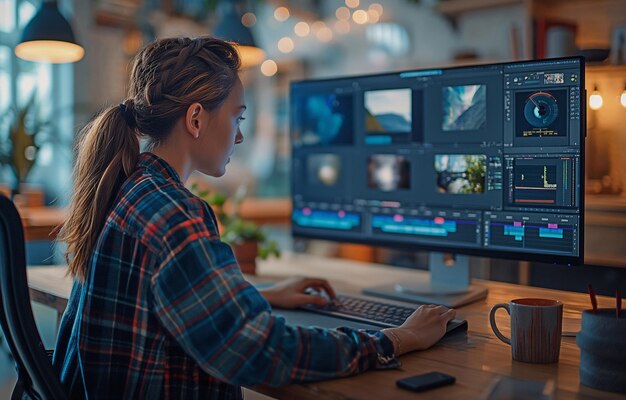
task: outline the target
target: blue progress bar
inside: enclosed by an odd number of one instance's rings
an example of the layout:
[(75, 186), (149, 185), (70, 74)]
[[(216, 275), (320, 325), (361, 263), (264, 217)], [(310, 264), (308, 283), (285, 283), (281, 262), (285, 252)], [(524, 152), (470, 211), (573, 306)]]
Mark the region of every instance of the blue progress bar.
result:
[(343, 230), (350, 230), (360, 225), (360, 215), (356, 213), (351, 213), (343, 211), (327, 211), (295, 209), (292, 214), (292, 219), (297, 225), (305, 227), (320, 228)]
[(515, 240), (518, 241), (522, 241), (524, 236), (524, 227), (520, 226), (504, 225), (504, 235), (514, 236)]
[(554, 229), (541, 227), (540, 229), (539, 227), (539, 237), (548, 238), (564, 239), (563, 238), (563, 229)]
[(386, 216), (378, 215), (372, 217), (372, 226), (381, 230), (384, 232), (432, 236), (445, 237), (452, 233), (457, 232), (457, 221), (445, 221), (441, 223), (437, 223), (431, 219), (410, 218), (404, 217), (400, 220), (396, 220), (393, 216)]

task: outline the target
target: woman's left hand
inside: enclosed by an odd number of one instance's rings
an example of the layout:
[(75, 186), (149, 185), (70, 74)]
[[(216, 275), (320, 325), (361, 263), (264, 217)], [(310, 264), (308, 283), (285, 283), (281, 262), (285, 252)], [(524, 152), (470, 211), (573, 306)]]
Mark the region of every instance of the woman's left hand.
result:
[(327, 280), (313, 278), (294, 277), (278, 282), (274, 286), (259, 291), (268, 301), (273, 306), (278, 308), (293, 309), (308, 304), (312, 304), (322, 306), (328, 304), (329, 300), (325, 297), (320, 295), (307, 293), (307, 289), (311, 288), (318, 292), (324, 291), (332, 301), (336, 298), (335, 292)]

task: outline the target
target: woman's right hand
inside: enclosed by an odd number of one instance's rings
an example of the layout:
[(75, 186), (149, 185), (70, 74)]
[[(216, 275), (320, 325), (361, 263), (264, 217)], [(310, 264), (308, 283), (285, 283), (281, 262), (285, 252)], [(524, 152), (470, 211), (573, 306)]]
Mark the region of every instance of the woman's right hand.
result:
[(384, 329), (383, 332), (394, 344), (395, 354), (399, 355), (413, 351), (427, 349), (439, 341), (446, 332), (447, 323), (456, 316), (456, 311), (443, 306), (429, 305), (421, 305), (414, 313), (410, 315), (400, 327), (394, 328)]

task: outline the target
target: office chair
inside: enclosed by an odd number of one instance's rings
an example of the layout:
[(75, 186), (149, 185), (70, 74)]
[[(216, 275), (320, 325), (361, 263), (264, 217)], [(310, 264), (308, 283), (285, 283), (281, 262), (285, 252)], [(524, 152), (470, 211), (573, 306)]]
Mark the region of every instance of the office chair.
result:
[(19, 214), (12, 201), (0, 194), (0, 323), (10, 350), (15, 360), (18, 376), (18, 380), (12, 396), (12, 400), (25, 399), (45, 400), (50, 399), (67, 399), (64, 389), (53, 367), (39, 335), (31, 308), (26, 271), (24, 232)]

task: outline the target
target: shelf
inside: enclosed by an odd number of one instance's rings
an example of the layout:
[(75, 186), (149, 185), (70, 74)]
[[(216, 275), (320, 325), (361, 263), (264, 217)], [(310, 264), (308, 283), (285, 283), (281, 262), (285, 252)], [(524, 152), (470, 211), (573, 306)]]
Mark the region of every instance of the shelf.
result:
[(438, 3), (436, 7), (437, 11), (449, 17), (455, 17), (463, 13), (483, 9), (524, 3), (524, 0), (445, 0)]
[(626, 74), (626, 65), (616, 65), (598, 64), (600, 65), (587, 64), (585, 69), (587, 74), (598, 73), (613, 73)]

